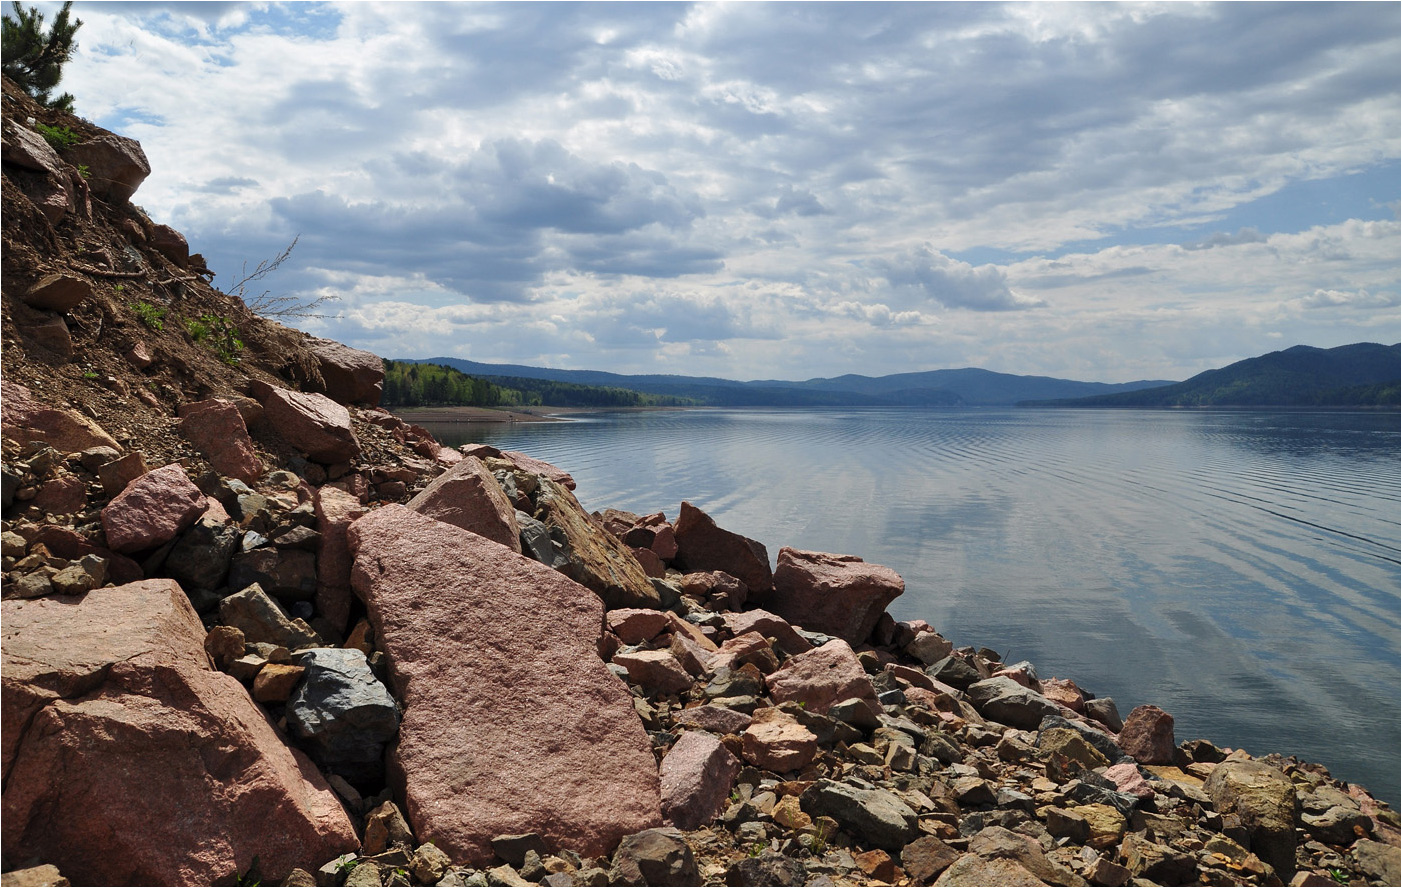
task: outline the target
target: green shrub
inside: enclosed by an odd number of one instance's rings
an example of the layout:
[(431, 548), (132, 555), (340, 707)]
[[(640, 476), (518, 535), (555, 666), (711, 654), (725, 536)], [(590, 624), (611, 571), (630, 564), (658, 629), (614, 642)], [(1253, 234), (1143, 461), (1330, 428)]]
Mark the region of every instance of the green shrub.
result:
[(133, 308), (139, 319), (148, 327), (158, 331), (163, 330), (163, 321), (167, 312), (166, 308), (157, 306), (149, 302), (143, 300), (135, 303)]
[(36, 123), (35, 128), (56, 151), (61, 151), (76, 144), (80, 141), (80, 136), (66, 126), (51, 126), (41, 123)]

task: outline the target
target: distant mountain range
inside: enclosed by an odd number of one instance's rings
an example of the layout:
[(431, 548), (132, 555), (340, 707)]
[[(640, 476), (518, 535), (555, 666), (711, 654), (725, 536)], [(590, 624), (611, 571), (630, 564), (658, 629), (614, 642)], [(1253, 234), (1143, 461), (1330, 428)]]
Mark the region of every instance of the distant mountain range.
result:
[(854, 375), (796, 381), (770, 380), (737, 381), (719, 378), (672, 375), (627, 375), (598, 371), (554, 369), (512, 364), (491, 364), (446, 357), (407, 359), (406, 363), (440, 364), (503, 386), (529, 379), (618, 388), (679, 399), (706, 406), (946, 406), (1169, 407), (1341, 406), (1397, 408), (1399, 401), (1399, 345), (1361, 343), (1328, 349), (1297, 346), (1202, 373), (1186, 381), (1144, 380), (1120, 384), (1095, 383), (1045, 377), (1013, 375), (972, 368), (903, 373), (877, 377)]
[(1385, 346), (1373, 343), (1359, 343), (1328, 349), (1299, 346), (1240, 361), (1220, 369), (1207, 371), (1182, 382), (1140, 390), (1049, 401), (1023, 402), (1025, 406), (1106, 407), (1372, 407), (1399, 408), (1399, 379), (1402, 375), (1402, 345)]
[(687, 399), (704, 406), (1009, 406), (1028, 400), (1063, 399), (1127, 392), (1170, 384), (1162, 379), (1117, 384), (1092, 383), (1035, 376), (1021, 376), (971, 368), (905, 373), (876, 377), (854, 375), (798, 381), (762, 380), (744, 382), (711, 377), (694, 377), (675, 375), (625, 375), (600, 371), (562, 370), (511, 364), (488, 364), (457, 358), (438, 357), (425, 359), (403, 359), (408, 363), (440, 364), (500, 385), (510, 385), (509, 380), (525, 378), (629, 389), (650, 394)]

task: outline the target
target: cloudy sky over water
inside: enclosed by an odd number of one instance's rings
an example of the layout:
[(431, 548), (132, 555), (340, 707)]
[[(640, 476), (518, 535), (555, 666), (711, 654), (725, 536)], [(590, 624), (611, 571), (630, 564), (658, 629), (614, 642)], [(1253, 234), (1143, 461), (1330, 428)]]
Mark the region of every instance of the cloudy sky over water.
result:
[(300, 237), (290, 260), (266, 285), (281, 296), (339, 295), (338, 317), (298, 325), (388, 357), (450, 356), (581, 369), (787, 379), (970, 366), (1090, 380), (1176, 379), (1280, 347), (1399, 341), (1399, 28), (1399, 4), (860, 4), (76, 3), (79, 50), (64, 79), (82, 117), (140, 140), (155, 170), (134, 198), (155, 218), (181, 229), (224, 284)]

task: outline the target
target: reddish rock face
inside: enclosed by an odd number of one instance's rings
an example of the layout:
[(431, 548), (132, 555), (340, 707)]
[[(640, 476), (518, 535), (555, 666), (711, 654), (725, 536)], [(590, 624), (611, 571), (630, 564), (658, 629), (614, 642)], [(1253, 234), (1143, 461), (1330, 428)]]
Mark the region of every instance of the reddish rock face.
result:
[(206, 507), (207, 501), (179, 464), (172, 464), (149, 472), (132, 482), (100, 512), (109, 548), (120, 553), (139, 552), (159, 546), (173, 539), (194, 522)]
[(307, 344), (310, 351), (316, 356), (327, 396), (341, 404), (362, 403), (374, 406), (379, 404), (383, 386), (384, 372), (382, 359), (369, 352), (352, 348), (335, 341), (313, 338)]
[(1085, 714), (1085, 701), (1083, 693), (1073, 681), (1053, 678), (1039, 682), (1042, 694), (1049, 699), (1080, 714)]
[(249, 484), (254, 484), (262, 474), (263, 466), (258, 458), (241, 414), (232, 403), (217, 399), (181, 406), (180, 432), (196, 446), (219, 474), (236, 478)]
[(347, 539), (347, 530), (352, 523), (368, 511), (356, 497), (338, 488), (323, 486), (317, 490), (313, 500), (317, 518), (317, 528), (321, 536), (317, 553), (317, 582), (315, 598), (317, 612), (334, 626), (338, 632), (344, 633), (350, 616), (352, 590), (350, 580), (353, 559)]
[(761, 603), (765, 602), (773, 586), (773, 575), (769, 565), (767, 551), (762, 544), (721, 528), (706, 513), (687, 502), (682, 502), (674, 531), (677, 550), (673, 565), (684, 572), (723, 571), (740, 580), (747, 587), (749, 600)]
[(876, 701), (876, 694), (873, 685), (851, 647), (842, 639), (833, 639), (820, 647), (790, 658), (780, 669), (767, 677), (767, 683), (771, 696), (776, 703), (792, 701), (803, 703), (807, 711), (825, 715), (833, 704), (851, 698), (859, 698)]
[(673, 746), (660, 765), (660, 779), (663, 814), (669, 824), (683, 830), (696, 829), (710, 822), (723, 811), (734, 781), (741, 767), (740, 762), (726, 749), (715, 735), (697, 731), (687, 731)]
[(364, 600), (390, 662), (393, 688), (404, 710), (397, 748), (390, 761), (391, 782), (419, 841), (432, 841), (453, 858), (483, 867), (493, 860), (492, 837), (537, 832), (553, 847), (596, 857), (610, 853), (622, 837), (661, 823), (658, 774), (649, 741), (625, 687), (600, 661), (597, 651), (604, 609), (596, 595), (561, 574), (469, 532), (391, 504), (353, 523), (348, 536), (356, 555), (352, 583)]
[(889, 603), (904, 592), (904, 582), (896, 572), (883, 566), (866, 563), (858, 557), (804, 551), (785, 547), (780, 550), (770, 607), (775, 613), (806, 629), (840, 637), (855, 645), (864, 643)]
[(64, 476), (45, 483), (33, 502), (46, 512), (54, 514), (70, 514), (82, 511), (86, 504), (86, 485), (76, 476)]
[(676, 693), (689, 689), (692, 683), (691, 676), (669, 651), (636, 651), (631, 653), (620, 653), (615, 655), (612, 662), (626, 668), (631, 682), (665, 694)]
[(109, 133), (105, 133), (73, 146), (67, 150), (65, 159), (74, 166), (85, 165), (89, 168), (88, 184), (93, 194), (113, 203), (128, 202), (139, 186), (149, 176), (151, 169), (143, 150), (136, 140)]
[(474, 457), (462, 458), (456, 466), (436, 478), (407, 504), (408, 508), (432, 518), (478, 534), (519, 553), (521, 548), (515, 510), (492, 474), (480, 460)]
[(69, 312), (79, 304), (92, 296), (93, 292), (92, 285), (85, 279), (70, 275), (50, 274), (45, 276), (21, 295), (21, 299), (27, 304), (39, 309), (64, 313)]
[(350, 460), (360, 452), (360, 446), (351, 429), (348, 409), (323, 395), (297, 392), (270, 386), (262, 402), (265, 410), (264, 417), (288, 443), (305, 453), (313, 460), (328, 465)]
[(248, 870), (256, 854), (266, 878), (280, 880), (295, 867), (309, 868), (359, 846), (356, 834), (338, 801), (310, 761), (288, 747), (239, 682), (212, 669), (203, 646), (204, 628), (181, 588), (171, 580), (152, 580), (91, 592), (78, 598), (4, 602), (3, 693), (4, 779), (2, 837), (7, 859), (41, 859), (52, 863), (77, 884), (212, 884)]
[(65, 453), (84, 450), (105, 445), (121, 452), (121, 446), (103, 430), (85, 417), (71, 411), (52, 408), (35, 401), (26, 387), (0, 379), (0, 415), (2, 419), (4, 437), (26, 444), (32, 441), (42, 441)]
[(1141, 764), (1170, 764), (1175, 746), (1173, 729), (1174, 721), (1172, 716), (1156, 706), (1142, 705), (1131, 711), (1118, 738), (1119, 745), (1125, 753)]
[(170, 226), (162, 224), (151, 225), (150, 240), (150, 245), (180, 268), (188, 268), (190, 256), (188, 242), (182, 234)]
[(776, 645), (787, 654), (794, 655), (810, 651), (813, 646), (796, 631), (788, 622), (773, 614), (761, 609), (740, 613), (727, 613), (722, 615), (727, 629), (736, 637), (752, 631), (765, 637), (775, 639)]
[(641, 608), (625, 608), (608, 612), (606, 616), (607, 626), (624, 644), (638, 644), (650, 640), (669, 626), (668, 612)]

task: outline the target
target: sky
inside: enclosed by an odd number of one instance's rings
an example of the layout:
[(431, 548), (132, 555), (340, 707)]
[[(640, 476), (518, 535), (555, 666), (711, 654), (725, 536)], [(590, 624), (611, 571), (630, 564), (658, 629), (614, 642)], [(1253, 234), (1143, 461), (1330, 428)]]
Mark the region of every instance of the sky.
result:
[(253, 290), (304, 302), (326, 295), (335, 317), (297, 320), (299, 328), (392, 358), (444, 356), (575, 369), (777, 380), (967, 367), (1086, 380), (1177, 379), (1280, 348), (1399, 341), (1400, 4), (700, 3), (76, 3), (78, 50), (63, 79), (81, 117), (140, 141), (154, 170), (133, 199), (154, 219), (181, 230), (224, 288), (298, 238), (289, 260)]

